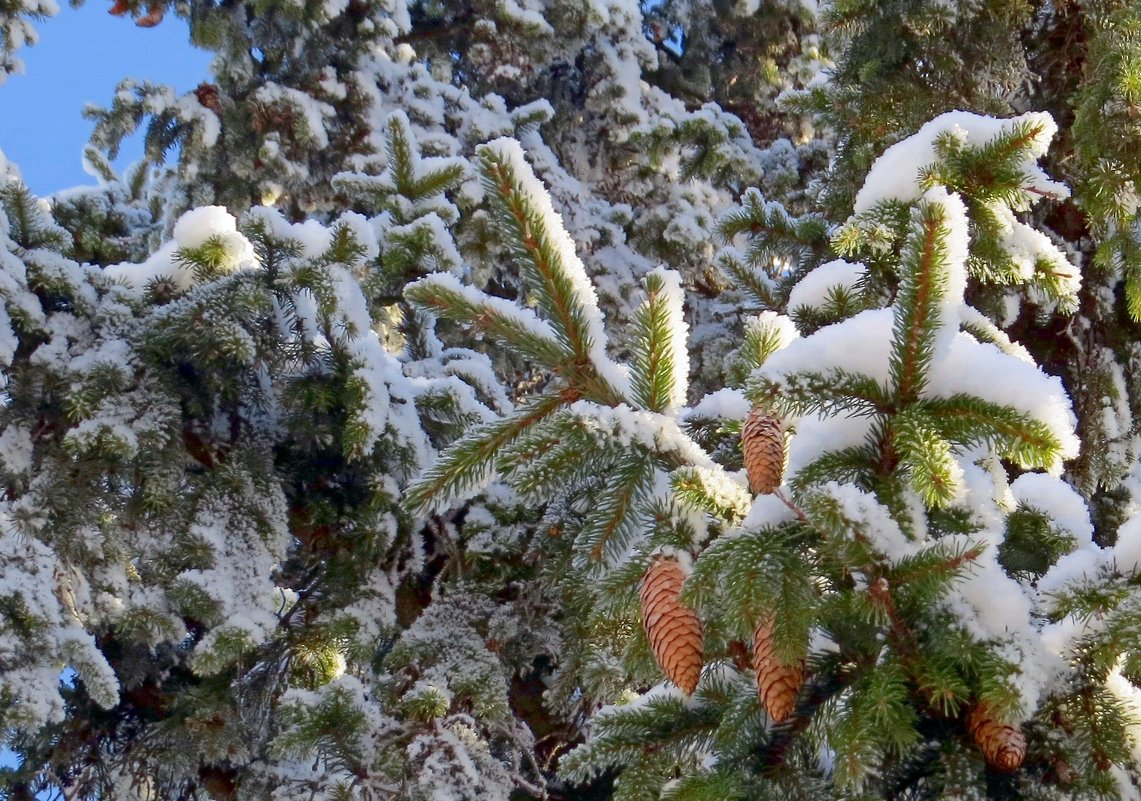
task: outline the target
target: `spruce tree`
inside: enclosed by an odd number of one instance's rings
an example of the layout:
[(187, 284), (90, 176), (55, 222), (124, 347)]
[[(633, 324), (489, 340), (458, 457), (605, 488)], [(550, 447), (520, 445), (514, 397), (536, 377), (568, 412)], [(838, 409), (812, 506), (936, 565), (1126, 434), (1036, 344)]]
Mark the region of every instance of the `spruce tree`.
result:
[[(99, 109), (85, 161), (100, 185), (37, 199), (0, 157), (0, 727), (18, 764), (0, 769), (0, 797), (112, 799), (1133, 799), (1141, 797), (1141, 524), (1136, 443), (1138, 286), (1134, 140), (1137, 4), (954, 0), (739, 3), (397, 0), (317, 4), (118, 1), (109, 11), (144, 28), (184, 16), (194, 44), (215, 54), (211, 77), (188, 93), (128, 78)], [(0, 64), (9, 74), (51, 3), (0, 7)], [(144, 130), (146, 157), (120, 176), (110, 164), (124, 137)]]

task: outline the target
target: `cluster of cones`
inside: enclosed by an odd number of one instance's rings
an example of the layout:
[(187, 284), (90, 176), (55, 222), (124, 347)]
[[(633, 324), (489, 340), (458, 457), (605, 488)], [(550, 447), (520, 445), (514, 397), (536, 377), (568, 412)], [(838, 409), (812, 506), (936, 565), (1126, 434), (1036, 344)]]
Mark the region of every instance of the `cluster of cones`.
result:
[[(666, 676), (688, 695), (696, 691), (703, 664), (703, 629), (696, 612), (684, 604), (680, 598), (687, 572), (676, 556), (661, 554), (653, 559), (640, 584), (640, 596), (644, 627), (656, 660)], [(792, 716), (805, 675), (804, 660), (789, 664), (778, 657), (773, 635), (775, 612), (757, 621), (753, 636), (751, 664), (759, 697), (770, 719), (778, 724)], [(741, 435), (745, 466), (751, 492), (758, 494), (774, 493), (782, 482), (785, 457), (785, 435), (780, 419), (758, 407), (753, 409), (744, 423)], [(973, 706), (966, 720), (967, 729), (989, 764), (998, 770), (1013, 771), (1023, 763), (1026, 751), (1026, 738), (1019, 728), (1003, 722), (983, 703)]]
[[(154, 0), (146, 6), (146, 13), (136, 19), (135, 22), (138, 27), (150, 28), (159, 24), (165, 16), (166, 5), (165, 0)], [(121, 16), (125, 15), (131, 11), (131, 5), (125, 0), (117, 0), (109, 10), (110, 15)]]
[[(640, 595), (645, 629), (657, 661), (667, 676), (687, 695), (697, 688), (703, 661), (703, 632), (697, 613), (682, 603), (679, 597), (687, 575), (680, 562), (672, 556), (658, 556), (651, 563), (641, 582)], [(773, 640), (774, 615), (768, 615), (757, 623), (753, 636), (752, 664), (759, 696), (770, 718), (777, 723), (790, 717), (804, 677), (804, 661), (788, 665), (777, 657)], [(742, 430), (742, 443), (750, 488), (754, 493), (769, 494), (778, 488), (782, 479), (785, 452), (783, 428), (779, 418), (754, 408)]]
[[(696, 612), (681, 602), (680, 595), (687, 573), (677, 558), (663, 555), (655, 558), (642, 579), (640, 590), (644, 626), (657, 662), (669, 679), (688, 695), (694, 692), (698, 684), (703, 663), (703, 630)], [(803, 660), (789, 666), (776, 656), (773, 640), (774, 616), (768, 615), (756, 626), (753, 639), (752, 666), (760, 699), (773, 722), (782, 722), (790, 716), (804, 678)]]

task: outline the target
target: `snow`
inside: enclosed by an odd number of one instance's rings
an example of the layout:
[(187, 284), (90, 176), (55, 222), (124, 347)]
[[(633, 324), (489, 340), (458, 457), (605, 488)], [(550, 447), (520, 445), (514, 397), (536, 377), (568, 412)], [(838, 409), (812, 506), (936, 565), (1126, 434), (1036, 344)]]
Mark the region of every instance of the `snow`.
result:
[(205, 206), (185, 212), (176, 223), (172, 235), (180, 248), (197, 248), (206, 243), (211, 237), (237, 233), (236, 219), (222, 206)]
[(794, 434), (789, 441), (785, 478), (786, 482), (796, 476), (801, 470), (826, 453), (866, 444), (873, 429), (873, 418), (865, 416), (851, 416), (842, 414), (826, 418), (812, 414), (800, 417), (793, 426)]
[(1036, 160), (1044, 155), (1058, 127), (1046, 112), (1031, 112), (1008, 120), (961, 111), (953, 111), (942, 114), (924, 125), (914, 135), (891, 146), (874, 162), (854, 203), (854, 214), (866, 213), (879, 203), (889, 200), (908, 202), (919, 199), (922, 191), (918, 181), (922, 170), (938, 161), (934, 141), (943, 134), (950, 134), (966, 144), (977, 147), (985, 144), (1021, 122), (1038, 126), (1040, 131), (1021, 167), (1025, 177), (1024, 187), (1061, 198), (1068, 197), (1069, 192), (1063, 184), (1049, 180), (1037, 165)]
[(1059, 285), (1058, 291), (1067, 306), (1074, 305), (1081, 286), (1081, 272), (1051, 240), (1045, 233), (1017, 220), (1010, 208), (998, 203), (990, 203), (990, 209), (1001, 226), (998, 233), (1002, 248), (1012, 261), (1018, 272), (1017, 278), (1023, 282), (1033, 282), (1037, 275), (1039, 262), (1049, 265), (1048, 269)]
[(670, 682), (663, 682), (642, 693), (621, 699), (619, 703), (603, 705), (594, 713), (593, 720), (596, 724), (604, 721), (609, 716), (644, 707), (659, 700), (676, 700), (685, 705), (690, 705), (698, 703), (695, 696), (687, 697), (677, 686)]
[(1119, 572), (1126, 574), (1133, 574), (1141, 571), (1141, 515), (1135, 515), (1128, 520), (1119, 528), (1116, 542), (1111, 551), (1113, 559)]
[(180, 290), (188, 290), (194, 283), (194, 268), (179, 258), (179, 250), (199, 248), (211, 240), (219, 241), (224, 255), (217, 267), (230, 271), (257, 265), (252, 244), (237, 230), (237, 221), (224, 207), (208, 206), (190, 210), (181, 215), (174, 227), (172, 240), (164, 244), (142, 263), (136, 264), (127, 262), (106, 267), (105, 274), (138, 290), (142, 290), (153, 281), (164, 279), (171, 280)]
[(714, 419), (743, 420), (748, 414), (751, 408), (751, 404), (743, 391), (731, 388), (723, 388), (707, 395), (693, 406), (682, 410), (679, 418), (683, 421), (693, 419)]
[(1130, 722), (1128, 726), (1131, 741), (1130, 746), (1133, 759), (1141, 761), (1141, 690), (1134, 686), (1121, 672), (1121, 664), (1118, 664), (1108, 677), (1106, 683), (1106, 688), (1120, 701)]
[(615, 407), (603, 406), (587, 401), (577, 401), (566, 408), (567, 413), (577, 418), (585, 429), (595, 435), (609, 439), (617, 447), (638, 446), (660, 454), (675, 454), (683, 463), (705, 468), (714, 472), (723, 472), (723, 468), (714, 462), (706, 452), (682, 431), (674, 419), (661, 414), (637, 410), (624, 404)]
[(336, 110), (330, 105), (317, 100), (307, 93), (290, 87), (270, 82), (260, 85), (254, 94), (257, 101), (268, 106), (283, 104), (290, 106), (299, 112), (304, 122), (304, 132), (308, 134), (312, 141), (310, 146), (319, 149), (327, 148), (329, 141), (324, 119), (336, 117)]
[(842, 322), (823, 327), (807, 337), (798, 338), (771, 356), (760, 369), (759, 374), (771, 377), (807, 370), (820, 371), (836, 368), (869, 376), (885, 384), (889, 376), (889, 348), (894, 316), (893, 308), (864, 310)]
[[(0, 502), (0, 599), (16, 599), (23, 619), (32, 623), (27, 626), (0, 625), (0, 664), (7, 666), (0, 674), (0, 690), (14, 699), (12, 707), (14, 718), (33, 730), (45, 724), (62, 720), (66, 711), (59, 690), (60, 666), (71, 665), (79, 671), (93, 700), (106, 709), (118, 703), (118, 681), (91, 634), (85, 631), (74, 604), (77, 595), (83, 593), (74, 570), (65, 565), (46, 544), (17, 527), (7, 503)], [(70, 605), (56, 595), (57, 581), (72, 592)]]
[(829, 293), (838, 288), (851, 292), (865, 276), (867, 268), (861, 263), (850, 263), (840, 258), (823, 264), (811, 271), (794, 286), (789, 295), (787, 305), (791, 311), (801, 307), (817, 308), (826, 305)]
[[(1055, 474), (1061, 470), (1061, 461), (1078, 455), (1079, 443), (1075, 430), (1076, 420), (1068, 397), (1059, 378), (1047, 375), (1032, 365), (1005, 354), (993, 345), (979, 342), (968, 334), (959, 331), (947, 339), (943, 354), (937, 354), (927, 373), (928, 380), (921, 396), (928, 398), (946, 398), (965, 393), (999, 405), (1009, 406), (1043, 423), (1061, 443), (1059, 457), (1047, 472)], [(863, 374), (886, 385), (889, 378), (889, 352), (894, 316), (893, 308), (864, 311), (844, 321), (820, 329), (808, 337), (799, 339), (775, 354), (754, 374), (774, 379), (806, 369), (825, 372), (833, 368)], [(817, 429), (810, 417), (799, 422), (789, 458), (789, 471), (794, 472), (808, 462), (802, 458), (793, 459), (798, 450), (819, 454), (819, 448), (803, 446), (797, 442), (808, 431)], [(855, 431), (841, 438), (844, 444), (854, 444)], [(845, 446), (837, 442), (826, 448), (833, 451)], [(827, 438), (831, 433), (825, 429), (818, 434)]]
[(687, 550), (677, 548), (667, 545), (661, 545), (652, 550), (649, 555), (650, 561), (659, 556), (672, 559), (676, 561), (683, 575), (687, 578), (692, 574), (694, 565), (693, 555)]
[[(932, 264), (932, 270), (936, 272), (936, 285), (940, 290), (939, 323), (932, 345), (933, 361), (939, 360), (946, 352), (959, 329), (959, 314), (967, 284), (966, 264), (969, 253), (969, 239), (967, 213), (961, 197), (956, 194), (950, 194), (940, 185), (926, 191), (919, 206), (912, 210), (912, 228), (905, 248), (920, 256), (925, 238), (922, 223), (925, 206), (932, 213), (930, 206), (937, 206), (943, 215), (945, 258), (938, 266)], [(921, 263), (918, 257), (915, 263)]]
[(983, 341), (989, 342), (999, 348), (1003, 353), (1033, 366), (1035, 362), (1028, 350), (1020, 343), (1014, 341), (988, 318), (976, 309), (966, 304), (962, 304), (959, 308), (959, 317), (962, 324)]
[(895, 562), (914, 555), (919, 549), (917, 545), (906, 537), (887, 509), (874, 496), (850, 484), (828, 482), (819, 487), (819, 492), (836, 502), (845, 517), (859, 533), (867, 537), (875, 548), (890, 561)]
[[(324, 253), (332, 243), (332, 232), (315, 220), (308, 220), (298, 223), (290, 223), (278, 209), (264, 207), (250, 208), (248, 215), (251, 221), (260, 221), (265, 225), (274, 237), (285, 240), (291, 240), (298, 244), (302, 258), (314, 258)], [(366, 238), (362, 241), (358, 236), (358, 241), (367, 248), (370, 243), (375, 243), (375, 234), (366, 226), (367, 233), (361, 232)], [(353, 222), (352, 229), (356, 234), (360, 227), (358, 222)]]
[(1061, 443), (1059, 458), (1047, 471), (1056, 475), (1061, 469), (1061, 461), (1073, 458), (1078, 454), (1080, 443), (1075, 432), (1076, 421), (1069, 398), (1059, 377), (1047, 375), (1032, 365), (1005, 355), (994, 345), (979, 342), (967, 334), (959, 333), (955, 337), (944, 360), (932, 368), (925, 394), (929, 397), (949, 397), (957, 393), (971, 394), (990, 402), (1011, 407), (1043, 423)]
[(1085, 547), (1064, 555), (1037, 581), (1037, 589), (1043, 595), (1050, 595), (1062, 592), (1067, 584), (1092, 577), (1104, 564), (1108, 554), (1097, 547)]
[(0, 432), (0, 469), (12, 476), (29, 475), (33, 464), (33, 458), (34, 446), (30, 430), (25, 426), (15, 423), (11, 423)]
[[(1007, 679), (1020, 695), (1022, 715), (1029, 717), (1037, 707), (1041, 694), (1064, 664), (1048, 650), (1032, 615), (1034, 592), (1008, 576), (997, 560), (997, 552), (1002, 534), (983, 532), (982, 540), (988, 547), (969, 564), (943, 600), (944, 606), (956, 615), (961, 625), (977, 639), (998, 642), (998, 656), (1018, 668), (1018, 672)], [(979, 535), (951, 535), (940, 540), (946, 545), (963, 549), (979, 545)]]
[(554, 345), (558, 340), (555, 332), (548, 323), (540, 318), (532, 311), (508, 300), (489, 295), (463, 282), (451, 273), (434, 273), (410, 284), (409, 288), (421, 286), (433, 286), (460, 297), (463, 301), (473, 306), (485, 307), (495, 314), (509, 321), (511, 325), (533, 337), (550, 341)]
[(535, 175), (518, 141), (510, 138), (499, 138), (482, 146), (480, 150), (491, 154), (508, 165), (528, 206), (538, 216), (556, 255), (556, 263), (551, 267), (566, 277), (577, 305), (582, 310), (592, 363), (604, 380), (625, 397), (630, 397), (628, 368), (611, 361), (606, 352), (607, 341), (602, 313), (599, 308), (597, 294), (559, 213), (554, 210), (550, 194)]
[[(740, 524), (740, 531), (754, 531), (770, 527), (778, 526), (796, 519), (795, 511), (774, 494), (755, 496), (745, 518)], [(729, 534), (724, 536), (733, 536)]]
[(1006, 470), (997, 457), (980, 444), (960, 454), (958, 461), (962, 472), (958, 495), (948, 506), (966, 512), (972, 522), (981, 530), (998, 530), (1004, 528), (1006, 514), (1013, 506), (1007, 486)]
[(1017, 501), (1021, 504), (1044, 513), (1050, 518), (1054, 525), (1072, 535), (1080, 546), (1092, 544), (1093, 528), (1088, 508), (1083, 498), (1068, 484), (1059, 478), (1040, 473), (1025, 473), (1010, 483), (1010, 489)]
[(549, 35), (554, 34), (554, 30), (544, 17), (541, 10), (543, 4), (534, 4), (540, 7), (531, 7), (534, 0), (501, 0), (499, 10), (507, 18), (515, 21), (529, 28), (533, 28), (536, 33)]
[(783, 349), (800, 336), (799, 332), (791, 318), (770, 310), (745, 319), (746, 331), (760, 333), (773, 338), (776, 345), (776, 350)]
[[(716, 507), (727, 510), (730, 516), (734, 514), (744, 518), (752, 504), (752, 494), (747, 489), (747, 483), (740, 479), (740, 473), (734, 474), (721, 470), (713, 470), (704, 467), (688, 466), (675, 471), (674, 476), (697, 481)], [(666, 500), (676, 503), (677, 499), (672, 492), (666, 492)]]

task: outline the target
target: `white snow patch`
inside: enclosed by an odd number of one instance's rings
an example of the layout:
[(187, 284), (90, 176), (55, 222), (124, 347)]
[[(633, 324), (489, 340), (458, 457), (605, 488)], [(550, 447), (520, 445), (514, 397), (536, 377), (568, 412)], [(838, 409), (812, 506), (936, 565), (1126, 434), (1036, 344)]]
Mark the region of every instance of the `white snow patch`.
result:
[(829, 294), (837, 288), (851, 292), (866, 275), (867, 267), (861, 263), (850, 263), (840, 258), (821, 265), (810, 272), (795, 285), (789, 295), (787, 306), (791, 311), (801, 307), (819, 308), (826, 304)]
[(1022, 122), (1038, 126), (1040, 131), (1033, 141), (1027, 157), (1021, 166), (1025, 178), (1023, 187), (1063, 198), (1069, 195), (1068, 189), (1062, 184), (1049, 180), (1037, 165), (1036, 160), (1044, 155), (1058, 127), (1046, 112), (1031, 112), (1008, 120), (961, 111), (951, 111), (943, 114), (925, 124), (914, 135), (889, 147), (874, 163), (855, 201), (854, 212), (858, 215), (868, 211), (878, 203), (886, 200), (913, 201), (920, 197), (919, 177), (924, 168), (936, 163), (935, 139), (947, 133), (972, 146), (981, 146), (1008, 131), (1016, 124)]

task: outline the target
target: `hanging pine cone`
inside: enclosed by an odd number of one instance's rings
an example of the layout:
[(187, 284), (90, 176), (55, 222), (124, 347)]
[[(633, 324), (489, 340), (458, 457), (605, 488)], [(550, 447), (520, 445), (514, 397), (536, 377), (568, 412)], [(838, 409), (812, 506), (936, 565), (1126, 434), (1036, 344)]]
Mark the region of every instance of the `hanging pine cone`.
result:
[(136, 20), (136, 26), (146, 28), (154, 27), (162, 21), (165, 15), (165, 0), (157, 0), (157, 2), (153, 2), (148, 5), (146, 14)]
[(122, 16), (129, 12), (130, 8), (128, 4), (125, 0), (116, 0), (108, 12), (109, 14), (117, 16)]
[(1014, 771), (1021, 766), (1026, 754), (1026, 742), (1024, 734), (1018, 727), (1002, 723), (992, 715), (986, 704), (979, 704), (972, 709), (967, 720), (967, 727), (990, 767), (1006, 772)]
[(218, 86), (207, 82), (202, 82), (195, 88), (194, 93), (199, 103), (204, 107), (216, 113), (220, 113), (221, 109), (220, 99)]
[(653, 560), (642, 579), (640, 594), (644, 626), (656, 659), (665, 674), (687, 695), (692, 694), (697, 686), (702, 668), (703, 636), (701, 624), (695, 612), (681, 603), (679, 599), (686, 575), (677, 559), (670, 556), (659, 556)]
[(755, 628), (753, 646), (753, 664), (758, 692), (767, 713), (775, 723), (781, 723), (789, 717), (795, 707), (796, 698), (804, 681), (804, 666), (802, 661), (794, 665), (786, 665), (775, 654), (773, 638), (773, 624), (774, 616), (770, 615), (761, 621)]
[(781, 485), (785, 456), (784, 432), (779, 418), (767, 412), (758, 406), (753, 408), (742, 427), (741, 438), (745, 466), (751, 492), (761, 494), (771, 494)]

